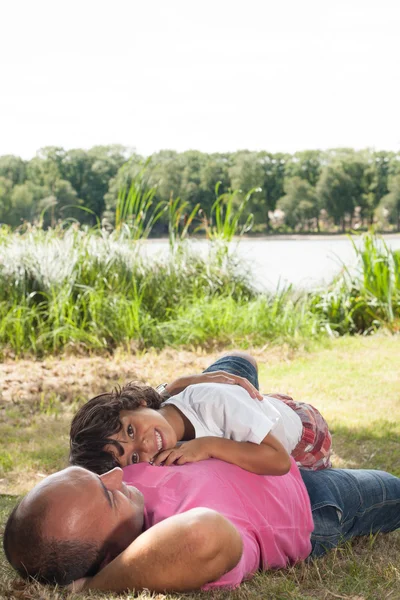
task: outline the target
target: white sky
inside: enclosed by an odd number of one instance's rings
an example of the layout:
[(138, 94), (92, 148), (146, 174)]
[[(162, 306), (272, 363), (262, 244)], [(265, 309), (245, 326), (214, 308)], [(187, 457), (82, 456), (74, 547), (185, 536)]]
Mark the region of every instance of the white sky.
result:
[(167, 148), (178, 150), (197, 149), (207, 152), (243, 149), (293, 152), (297, 150), (348, 146), (400, 150), (400, 0), (178, 0), (14, 0), (2, 1), (0, 13), (0, 155), (10, 153), (29, 158), (40, 148), (47, 145), (88, 148), (98, 144), (119, 143), (133, 147), (143, 155)]

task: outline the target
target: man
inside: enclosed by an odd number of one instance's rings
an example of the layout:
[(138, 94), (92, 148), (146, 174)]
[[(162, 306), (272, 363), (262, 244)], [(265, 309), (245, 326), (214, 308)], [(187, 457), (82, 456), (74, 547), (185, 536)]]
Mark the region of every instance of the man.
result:
[[(125, 482), (135, 482), (135, 489), (122, 483), (122, 471), (118, 468), (99, 476), (79, 467), (71, 467), (47, 478), (33, 489), (14, 510), (7, 523), (4, 535), (4, 547), (8, 560), (23, 576), (37, 576), (40, 580), (66, 584), (85, 575), (75, 588), (121, 591), (128, 589), (162, 591), (185, 591), (203, 588), (237, 585), (260, 568), (284, 567), (308, 556), (318, 556), (344, 539), (349, 539), (357, 535), (391, 531), (400, 527), (400, 479), (380, 471), (356, 471), (331, 469), (303, 474), (304, 483), (293, 460), (289, 474), (279, 477), (263, 477), (245, 471), (236, 466), (212, 460), (180, 466), (157, 467), (144, 463), (124, 469)], [(310, 499), (315, 527), (312, 534)]]

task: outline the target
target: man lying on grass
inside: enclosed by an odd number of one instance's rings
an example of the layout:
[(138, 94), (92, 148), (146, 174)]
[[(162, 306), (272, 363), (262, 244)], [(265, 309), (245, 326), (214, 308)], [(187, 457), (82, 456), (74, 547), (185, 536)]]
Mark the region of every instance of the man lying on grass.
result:
[(216, 459), (161, 468), (144, 462), (121, 469), (116, 468), (99, 476), (80, 467), (71, 467), (45, 479), (28, 494), (10, 515), (4, 534), (4, 546), (7, 558), (21, 575), (35, 577), (42, 581), (63, 584), (82, 578), (76, 588), (122, 591), (127, 589), (163, 591), (183, 591), (202, 588), (235, 586), (260, 569), (281, 568), (310, 557), (317, 557), (340, 542), (359, 535), (392, 531), (400, 526), (400, 479), (380, 471), (326, 469), (318, 471), (300, 471), (292, 457), (290, 471), (282, 476), (260, 476)]

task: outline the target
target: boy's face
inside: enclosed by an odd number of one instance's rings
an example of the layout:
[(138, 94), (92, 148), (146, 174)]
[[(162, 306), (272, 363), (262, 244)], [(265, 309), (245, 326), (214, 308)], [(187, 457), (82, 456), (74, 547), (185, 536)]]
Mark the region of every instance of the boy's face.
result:
[(162, 450), (175, 447), (177, 443), (177, 436), (173, 428), (160, 412), (143, 406), (133, 410), (120, 411), (120, 420), (122, 427), (118, 433), (109, 437), (119, 442), (123, 449), (123, 455), (119, 456), (115, 447), (111, 445), (105, 449), (113, 453), (120, 465), (122, 467), (140, 462), (152, 462), (156, 455)]

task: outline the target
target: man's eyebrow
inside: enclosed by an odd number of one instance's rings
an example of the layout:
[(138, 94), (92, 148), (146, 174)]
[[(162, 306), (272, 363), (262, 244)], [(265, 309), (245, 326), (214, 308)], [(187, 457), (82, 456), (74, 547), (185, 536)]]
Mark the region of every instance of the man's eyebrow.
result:
[(112, 507), (112, 503), (110, 498), (109, 493), (103, 482), (101, 478), (99, 478), (100, 483), (104, 491), (104, 493), (110, 506), (111, 507)]

